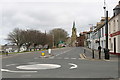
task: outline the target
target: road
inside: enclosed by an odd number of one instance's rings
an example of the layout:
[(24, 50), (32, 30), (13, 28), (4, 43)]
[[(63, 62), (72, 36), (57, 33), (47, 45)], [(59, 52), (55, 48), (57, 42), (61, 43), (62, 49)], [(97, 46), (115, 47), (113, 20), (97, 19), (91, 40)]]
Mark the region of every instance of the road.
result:
[[(68, 48), (54, 49), (53, 48), (52, 53), (54, 56), (49, 57), (45, 58), (41, 58), (41, 53), (40, 51), (32, 52), (23, 53), (12, 55), (7, 56), (9, 57), (4, 57), (2, 60), (2, 77), (5, 78), (117, 78), (118, 76), (118, 61), (114, 61), (96, 60), (89, 59), (85, 58), (85, 60), (83, 55), (80, 56), (80, 54), (83, 54), (83, 48), (81, 47), (66, 47)], [(86, 57), (90, 57), (91, 55), (88, 53), (85, 54)], [(45, 51), (45, 54), (48, 55), (47, 51)]]

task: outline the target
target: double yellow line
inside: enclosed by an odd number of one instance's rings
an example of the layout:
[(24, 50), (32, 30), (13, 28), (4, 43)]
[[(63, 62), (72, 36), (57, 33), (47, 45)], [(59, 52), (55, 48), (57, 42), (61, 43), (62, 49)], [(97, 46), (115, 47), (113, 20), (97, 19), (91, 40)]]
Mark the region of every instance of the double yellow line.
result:
[(86, 57), (86, 55), (84, 54), (80, 54), (81, 59), (85, 59)]

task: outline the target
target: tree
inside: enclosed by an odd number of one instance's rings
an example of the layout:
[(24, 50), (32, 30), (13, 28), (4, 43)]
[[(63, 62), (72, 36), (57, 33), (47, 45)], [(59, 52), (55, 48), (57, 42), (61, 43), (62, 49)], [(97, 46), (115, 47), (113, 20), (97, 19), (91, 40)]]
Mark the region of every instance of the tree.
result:
[(26, 33), (23, 35), (25, 39), (24, 44), (26, 45), (27, 49), (28, 51), (28, 49), (30, 46), (30, 45), (34, 44), (33, 47), (34, 45), (34, 50), (36, 46), (40, 44), (42, 44), (42, 33), (40, 31), (31, 29), (29, 30), (23, 31)]
[(57, 46), (58, 46), (58, 45), (60, 41), (64, 42), (67, 38), (68, 34), (65, 30), (60, 28), (57, 28), (52, 30), (51, 29), (50, 34), (53, 36), (54, 40), (54, 45)]
[(18, 47), (18, 53), (20, 51), (20, 47), (24, 44), (23, 41), (22, 30), (18, 28), (15, 28), (13, 31), (8, 34), (8, 38), (5, 40), (9, 40), (11, 43), (15, 43)]

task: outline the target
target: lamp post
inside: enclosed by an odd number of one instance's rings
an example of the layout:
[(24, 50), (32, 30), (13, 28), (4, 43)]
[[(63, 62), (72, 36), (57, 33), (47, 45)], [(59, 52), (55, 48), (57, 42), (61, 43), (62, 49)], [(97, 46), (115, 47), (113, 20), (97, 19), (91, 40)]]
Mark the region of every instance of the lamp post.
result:
[(105, 29), (106, 41), (106, 46), (104, 50), (105, 55), (105, 59), (109, 60), (110, 58), (108, 46), (108, 11), (106, 11), (106, 18)]

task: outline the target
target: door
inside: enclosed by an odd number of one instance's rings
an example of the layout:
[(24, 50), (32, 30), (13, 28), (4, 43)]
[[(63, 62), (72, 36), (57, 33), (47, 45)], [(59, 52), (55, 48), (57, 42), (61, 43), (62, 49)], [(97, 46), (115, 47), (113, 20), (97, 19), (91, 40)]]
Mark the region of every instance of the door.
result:
[(116, 38), (114, 38), (114, 53), (116, 53)]

